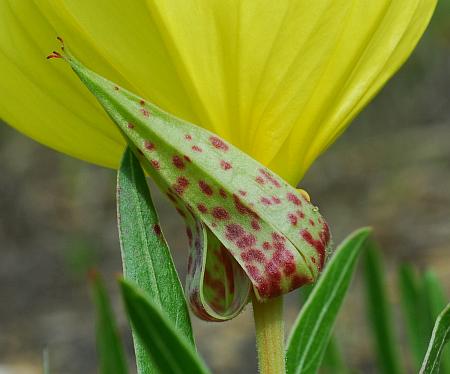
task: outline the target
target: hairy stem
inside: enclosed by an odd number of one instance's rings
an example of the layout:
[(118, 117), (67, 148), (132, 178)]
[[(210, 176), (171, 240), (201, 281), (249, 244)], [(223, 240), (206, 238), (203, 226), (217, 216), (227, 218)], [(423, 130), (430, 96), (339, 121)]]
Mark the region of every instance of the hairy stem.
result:
[(256, 338), (258, 354), (259, 370), (260, 374), (285, 374), (284, 340), (283, 300), (282, 296), (275, 298), (263, 303), (257, 301), (254, 295), (252, 300), (256, 334)]

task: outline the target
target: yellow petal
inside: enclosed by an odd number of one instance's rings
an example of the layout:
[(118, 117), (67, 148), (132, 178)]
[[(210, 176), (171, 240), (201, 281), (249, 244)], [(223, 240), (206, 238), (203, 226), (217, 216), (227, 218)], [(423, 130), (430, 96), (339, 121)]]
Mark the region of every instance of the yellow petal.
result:
[(435, 6), (436, 0), (315, 0), (244, 1), (236, 0), (139, 0), (128, 2), (117, 0), (39, 0), (23, 2), (4, 0), (0, 6), (0, 70), (6, 72), (0, 83), (0, 114), (8, 123), (45, 144), (80, 158), (108, 166), (116, 166), (124, 143), (113, 126), (63, 64), (49, 63), (42, 58), (54, 47), (55, 34), (63, 36), (73, 52), (90, 68), (132, 90), (172, 113), (216, 132), (271, 168), (292, 183), (296, 183), (319, 154), (333, 142), (355, 116), (408, 57), (424, 30)]

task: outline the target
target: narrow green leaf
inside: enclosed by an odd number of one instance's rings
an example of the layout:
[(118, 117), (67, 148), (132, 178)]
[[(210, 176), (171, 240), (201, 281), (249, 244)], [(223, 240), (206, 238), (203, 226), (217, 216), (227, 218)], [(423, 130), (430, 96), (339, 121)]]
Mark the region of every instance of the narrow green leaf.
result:
[[(336, 337), (332, 335), (329, 340), (329, 342), (324, 355), (321, 370), (327, 373), (344, 373), (348, 372), (348, 370), (343, 359), (341, 350), (339, 348)], [(303, 306), (309, 297), (314, 288), (315, 284), (312, 284), (301, 287), (299, 290), (300, 301)]]
[[(444, 309), (447, 302), (442, 286), (438, 278), (434, 272), (430, 270), (425, 272), (423, 277), (424, 289), (424, 297), (427, 301), (428, 309), (430, 317), (434, 322), (436, 320), (440, 312)], [(442, 356), (442, 360), (440, 369), (441, 373), (450, 374), (450, 346), (445, 346)]]
[(157, 366), (161, 373), (179, 374), (190, 373), (210, 373), (190, 342), (184, 335), (180, 334), (171, 321), (163, 314), (161, 310), (150, 298), (135, 287), (132, 283), (122, 279), (120, 283), (127, 313), (134, 329), (140, 338), (153, 363)]
[(287, 344), (287, 369), (289, 373), (316, 373), (319, 368), (330, 337), (335, 320), (348, 288), (356, 265), (356, 261), (371, 230), (367, 228), (362, 228), (351, 234), (338, 248), (335, 254), (325, 269), (296, 320)]
[(415, 364), (415, 370), (419, 369), (427, 348), (427, 343), (431, 334), (432, 326), (434, 319), (430, 319), (426, 309), (426, 303), (422, 296), (423, 290), (423, 286), (415, 273), (414, 268), (410, 265), (402, 265), (399, 270), (399, 286), (401, 297), (403, 312), (405, 319), (408, 340), (411, 346)]
[(97, 347), (99, 358), (99, 373), (104, 374), (123, 374), (127, 373), (127, 366), (123, 350), (114, 319), (110, 304), (104, 287), (98, 274), (92, 271), (91, 276), (91, 286), (93, 298), (96, 309), (96, 331)]
[(349, 371), (346, 366), (342, 356), (342, 354), (335, 336), (331, 336), (325, 352), (321, 369), (323, 372), (328, 373), (339, 374), (348, 373)]
[(420, 372), (420, 374), (430, 374), (439, 372), (439, 364), (441, 357), (442, 352), (446, 344), (450, 338), (450, 304), (448, 304), (438, 317), (435, 324), (430, 341)]
[[(190, 344), (194, 345), (191, 325), (188, 311), (182, 288), (167, 243), (162, 234), (159, 224), (159, 219), (155, 210), (145, 176), (138, 161), (130, 149), (126, 149), (117, 178), (117, 195), (118, 225), (124, 273), (125, 278), (132, 280), (149, 296), (154, 304), (158, 306), (172, 323), (180, 334), (186, 337)], [(154, 365), (150, 362), (142, 344), (133, 332), (138, 373), (143, 374), (153, 373), (155, 370)]]
[(367, 291), (366, 290), (367, 302), (367, 311), (371, 324), (374, 336), (374, 341), (378, 359), (379, 368), (381, 372), (390, 374), (393, 373), (401, 373), (400, 366), (398, 359), (398, 355), (395, 348), (394, 335), (391, 318), (391, 311), (385, 290), (385, 286), (383, 281), (384, 271), (380, 253), (372, 241), (366, 253), (364, 264), (364, 275)]

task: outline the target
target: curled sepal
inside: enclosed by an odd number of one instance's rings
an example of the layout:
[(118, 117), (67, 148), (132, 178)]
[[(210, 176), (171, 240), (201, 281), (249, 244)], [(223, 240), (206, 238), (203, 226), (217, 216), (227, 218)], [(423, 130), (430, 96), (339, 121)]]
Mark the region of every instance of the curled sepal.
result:
[[(161, 109), (89, 70), (69, 54), (64, 53), (63, 57), (69, 62), (72, 68), (98, 100), (118, 127), (149, 174), (160, 188), (183, 208), (180, 213), (189, 211), (201, 227), (199, 234), (203, 241), (202, 250), (207, 252), (216, 245), (206, 246), (205, 241), (220, 242), (244, 271), (252, 284), (255, 295), (260, 300), (280, 295), (305, 284), (314, 282), (323, 266), (330, 247), (330, 235), (328, 226), (316, 207), (301, 193), (248, 155), (211, 132), (172, 116)], [(223, 307), (218, 307), (206, 286), (210, 272), (208, 268), (208, 253), (193, 256), (200, 266), (191, 276), (194, 283), (203, 284), (203, 296), (199, 296), (206, 313), (219, 314)], [(234, 299), (241, 300), (246, 290), (233, 293), (232, 302), (221, 301), (220, 305), (234, 305)], [(226, 265), (222, 263), (222, 279), (232, 273), (236, 280), (240, 278), (237, 272), (225, 272)], [(206, 317), (194, 305), (193, 308), (202, 318)], [(185, 213), (188, 228), (192, 226)], [(232, 282), (236, 285), (243, 282)]]
[(210, 321), (222, 321), (230, 319), (237, 315), (245, 306), (249, 300), (251, 284), (244, 271), (229, 253), (225, 247), (207, 227), (179, 197), (170, 190), (168, 196), (185, 222), (187, 235), (190, 249), (189, 253), (185, 292), (192, 310), (200, 318)]

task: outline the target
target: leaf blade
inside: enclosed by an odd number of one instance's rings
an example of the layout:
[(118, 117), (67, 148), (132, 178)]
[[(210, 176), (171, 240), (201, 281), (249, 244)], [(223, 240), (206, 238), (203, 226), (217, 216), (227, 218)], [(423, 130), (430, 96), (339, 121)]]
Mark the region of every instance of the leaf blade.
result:
[(121, 279), (120, 284), (123, 298), (127, 312), (134, 329), (140, 338), (147, 352), (150, 356), (158, 369), (163, 373), (174, 373), (172, 374), (192, 373), (207, 374), (209, 372), (205, 365), (185, 336), (180, 335), (169, 319), (164, 316), (160, 308), (146, 295), (137, 289), (132, 283)]
[(371, 231), (368, 227), (353, 232), (339, 247), (317, 283), (297, 319), (295, 323), (288, 341), (287, 356), (287, 368), (289, 373), (315, 373), (318, 369), (329, 340), (338, 311), (350, 283), (351, 277), (356, 265), (356, 261), (364, 243)]
[(364, 264), (364, 276), (366, 285), (367, 307), (367, 312), (371, 323), (374, 336), (380, 370), (385, 373), (400, 373), (400, 366), (397, 357), (394, 340), (394, 335), (391, 322), (391, 313), (385, 292), (383, 281), (383, 271), (381, 257), (372, 242), (366, 253)]
[(416, 370), (419, 370), (422, 361), (427, 348), (427, 342), (430, 336), (434, 319), (429, 319), (423, 297), (423, 285), (421, 281), (417, 276), (412, 266), (405, 264), (400, 267), (398, 276), (399, 278), (399, 286), (403, 312), (406, 321), (407, 333), (413, 355)]
[[(123, 266), (124, 276), (137, 284), (164, 312), (173, 323), (179, 332), (185, 336), (192, 345), (194, 344), (190, 319), (183, 291), (167, 244), (159, 227), (159, 219), (155, 210), (145, 177), (139, 162), (129, 148), (125, 151), (117, 177), (117, 204), (118, 226)], [(142, 374), (147, 374), (155, 371), (154, 365), (150, 362), (140, 339), (133, 334), (138, 372)]]
[(424, 360), (422, 366), (420, 370), (420, 374), (426, 374), (437, 373), (439, 370), (439, 364), (441, 357), (442, 352), (446, 344), (450, 338), (450, 302), (437, 318), (432, 334), (432, 335)]
[[(423, 276), (424, 290), (424, 297), (427, 301), (428, 310), (431, 320), (435, 321), (438, 317), (440, 313), (445, 307), (447, 301), (445, 295), (442, 285), (437, 276), (432, 270), (427, 270)], [(448, 346), (444, 348), (440, 370), (443, 373), (450, 373), (450, 347)]]
[(99, 358), (99, 372), (103, 374), (127, 374), (127, 366), (123, 349), (117, 330), (112, 311), (107, 294), (100, 277), (97, 273), (91, 271), (91, 288), (96, 310), (96, 341)]

